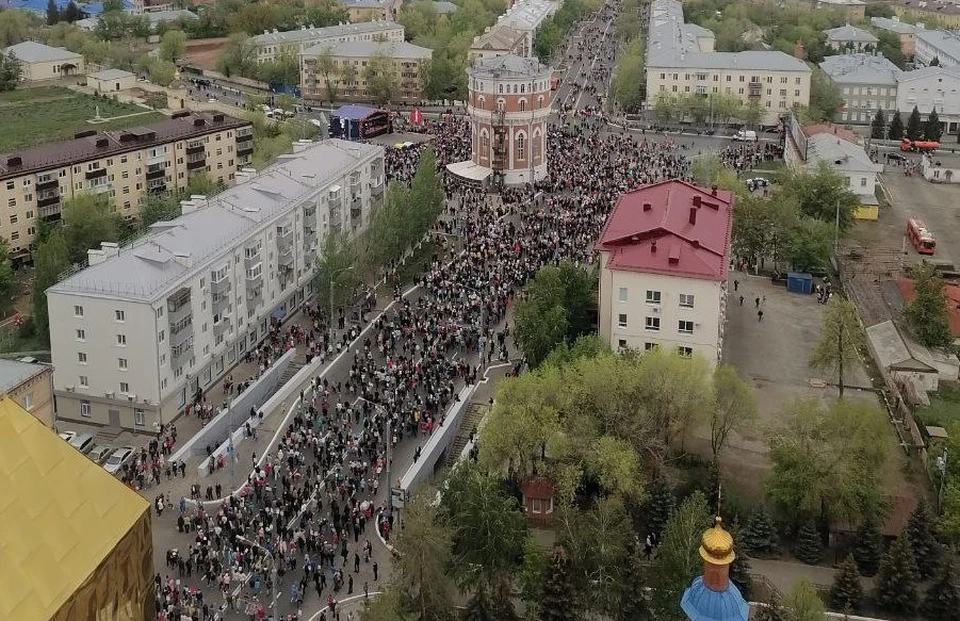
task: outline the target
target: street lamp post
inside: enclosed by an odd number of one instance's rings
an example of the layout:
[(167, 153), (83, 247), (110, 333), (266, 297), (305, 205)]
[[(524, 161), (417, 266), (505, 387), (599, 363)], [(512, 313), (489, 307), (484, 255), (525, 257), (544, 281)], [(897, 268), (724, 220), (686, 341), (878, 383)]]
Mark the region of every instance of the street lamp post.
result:
[(275, 557), (267, 548), (241, 535), (237, 535), (236, 538), (261, 551), (269, 559), (270, 563), (272, 577), (271, 582), (271, 594), (272, 602), (271, 607), (273, 611), (272, 616), (278, 618), (277, 607), (278, 600), (277, 583), (278, 577)]
[(329, 309), (330, 317), (329, 315), (331, 333), (333, 328), (334, 295), (334, 283), (336, 278), (344, 272), (354, 269), (354, 265), (348, 265), (336, 270), (330, 274), (329, 291)]

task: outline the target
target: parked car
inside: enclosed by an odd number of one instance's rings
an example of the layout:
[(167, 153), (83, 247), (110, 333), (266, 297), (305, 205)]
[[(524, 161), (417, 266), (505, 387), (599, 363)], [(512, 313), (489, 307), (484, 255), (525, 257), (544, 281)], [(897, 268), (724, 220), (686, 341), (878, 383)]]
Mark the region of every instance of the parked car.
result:
[(60, 438), (69, 443), (78, 433), (71, 431), (65, 431), (58, 434)]
[(758, 140), (757, 132), (753, 130), (739, 130), (733, 137), (733, 141), (757, 142)]
[(85, 455), (90, 452), (94, 445), (94, 438), (92, 434), (86, 433), (82, 433), (74, 436), (68, 443), (80, 452), (80, 453)]
[(116, 448), (109, 446), (105, 446), (95, 445), (87, 455), (91, 460), (100, 465), (104, 464), (114, 452)]
[(745, 183), (749, 191), (754, 192), (752, 191), (767, 188), (770, 182), (766, 179), (761, 177), (755, 178), (747, 179)]
[(108, 459), (104, 465), (104, 469), (111, 474), (115, 474), (126, 464), (133, 458), (135, 450), (134, 447), (126, 446), (117, 449)]

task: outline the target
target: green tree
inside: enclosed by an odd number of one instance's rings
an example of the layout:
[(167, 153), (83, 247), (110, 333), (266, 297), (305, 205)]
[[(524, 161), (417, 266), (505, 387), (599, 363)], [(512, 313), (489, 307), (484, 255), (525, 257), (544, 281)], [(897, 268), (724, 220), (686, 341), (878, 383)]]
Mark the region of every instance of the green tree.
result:
[(186, 48), (186, 36), (181, 30), (169, 30), (164, 33), (159, 46), (159, 55), (160, 59), (176, 64), (184, 55)]
[(815, 400), (801, 400), (788, 405), (781, 416), (783, 424), (768, 437), (773, 465), (766, 481), (766, 489), (774, 505), (784, 517), (798, 523), (803, 520), (815, 519), (825, 527), (834, 522), (856, 523), (865, 517), (878, 518), (886, 506), (879, 475), (886, 460), (886, 431), (885, 416), (875, 406), (861, 401), (837, 400), (824, 407)]
[(891, 119), (887, 135), (890, 140), (900, 141), (904, 137), (905, 129), (899, 111), (895, 111)]
[(45, 341), (49, 343), (49, 319), (46, 294), (47, 289), (57, 283), (60, 275), (70, 267), (69, 250), (60, 229), (50, 234), (45, 241), (38, 243), (33, 253), (35, 273), (32, 291), (32, 299), (33, 317), (37, 332)]
[(914, 107), (908, 119), (906, 129), (906, 137), (912, 140), (920, 140), (923, 136), (923, 125), (920, 113), (916, 105)]
[(63, 205), (63, 238), (67, 245), (70, 263), (78, 263), (86, 260), (88, 249), (99, 248), (101, 242), (114, 242), (118, 241), (122, 226), (121, 219), (104, 195), (78, 194)]
[(955, 618), (960, 607), (960, 596), (955, 580), (955, 575), (952, 570), (952, 563), (948, 561), (940, 564), (935, 579), (928, 588), (922, 607), (923, 614), (931, 621), (951, 621)]
[(647, 525), (650, 533), (654, 534), (657, 538), (661, 537), (675, 510), (675, 499), (674, 492), (665, 478), (661, 475), (652, 484), (646, 513)]
[(257, 77), (262, 81), (272, 85), (279, 85), (288, 89), (298, 84), (300, 79), (299, 66), (299, 57), (293, 50), (284, 48), (274, 59), (263, 63), (257, 70)]
[(876, 139), (884, 139), (886, 136), (887, 124), (883, 110), (878, 109), (871, 123), (871, 138)]
[(621, 609), (616, 617), (618, 621), (652, 621), (651, 613), (646, 593), (646, 575), (647, 569), (640, 558), (638, 549), (630, 558), (630, 567), (624, 579), (624, 595)]
[(749, 194), (734, 201), (733, 209), (734, 213), (731, 244), (734, 254), (740, 258), (746, 258), (750, 265), (759, 265), (760, 261), (770, 253), (771, 247), (771, 232), (774, 227), (770, 202)]
[(826, 619), (823, 603), (813, 586), (806, 580), (801, 580), (788, 592), (783, 601), (784, 615), (784, 621), (825, 621)]
[(7, 309), (12, 302), (15, 292), (15, 281), (12, 266), (9, 257), (9, 244), (6, 239), (0, 238), (0, 308)]
[(934, 107), (924, 125), (923, 132), (923, 140), (939, 142), (941, 139), (943, 132), (943, 127), (942, 125), (935, 107)]
[(717, 153), (711, 152), (706, 152), (699, 154), (693, 158), (690, 164), (689, 174), (695, 184), (705, 187), (709, 187), (719, 173), (725, 166)]
[(52, 26), (58, 22), (60, 18), (60, 14), (55, 0), (48, 0), (46, 11), (46, 22), (48, 26)]
[(743, 532), (742, 542), (745, 550), (752, 556), (763, 558), (773, 556), (777, 553), (779, 538), (771, 518), (764, 504), (760, 503), (754, 510), (746, 527)]
[(64, 12), (62, 20), (72, 24), (81, 18), (82, 13), (74, 0), (70, 0)]
[(230, 36), (221, 50), (216, 60), (217, 70), (224, 74), (228, 78), (232, 76), (253, 77), (257, 69), (255, 47), (249, 36), (241, 32), (230, 34)]
[(550, 566), (548, 567), (544, 584), (540, 618), (544, 621), (575, 621), (578, 617), (576, 609), (577, 599), (571, 577), (570, 563), (563, 548), (558, 546), (554, 550)]
[(826, 120), (832, 122), (838, 109), (842, 106), (844, 101), (840, 90), (825, 73), (822, 69), (814, 68), (811, 74), (809, 115), (814, 122)]
[(751, 621), (786, 621), (787, 617), (787, 613), (783, 606), (777, 592), (771, 596), (771, 602), (766, 606), (758, 607), (754, 614), (751, 614)]
[(738, 589), (745, 600), (750, 601), (753, 587), (753, 580), (751, 574), (751, 569), (747, 555), (743, 553), (741, 534), (741, 529), (736, 521), (730, 531), (732, 538), (733, 536), (735, 557), (729, 568), (729, 576), (731, 581)]
[(810, 217), (799, 217), (791, 228), (787, 244), (787, 259), (795, 271), (805, 272), (815, 269), (822, 269), (829, 265), (832, 248), (834, 242), (835, 228), (834, 224)]
[(467, 601), (466, 608), (463, 614), (463, 621), (497, 621), (494, 606), (489, 597), (485, 589), (481, 588), (475, 592), (473, 596)]
[(141, 228), (145, 229), (157, 222), (171, 220), (181, 215), (182, 209), (180, 202), (182, 198), (175, 193), (163, 193), (161, 194), (149, 194), (139, 208), (139, 223)]
[(628, 43), (624, 52), (617, 61), (612, 78), (610, 92), (612, 97), (625, 112), (635, 112), (640, 109), (643, 100), (645, 80), (644, 71), (645, 41), (638, 36)]
[(883, 555), (883, 539), (875, 520), (868, 517), (861, 522), (855, 536), (852, 553), (862, 575), (870, 577), (876, 574)]
[(904, 316), (912, 333), (920, 343), (928, 347), (946, 347), (954, 341), (949, 326), (949, 318), (943, 281), (934, 264), (924, 261), (912, 269), (915, 297), (904, 309)]
[(154, 60), (148, 67), (149, 78), (151, 82), (160, 86), (169, 86), (175, 77), (177, 69), (175, 65), (168, 61), (158, 60)]
[[(0, 53), (0, 92), (12, 91), (16, 88), (20, 80), (22, 73), (22, 66), (19, 60), (11, 51), (6, 54)], [(2, 16), (3, 12), (0, 12), (0, 16)]]
[(653, 111), (657, 119), (663, 122), (668, 122), (677, 118), (679, 110), (679, 101), (677, 97), (667, 93), (659, 93), (656, 98)]
[(327, 100), (332, 104), (336, 101), (339, 93), (338, 72), (337, 64), (332, 55), (331, 49), (327, 48), (316, 57), (316, 68), (318, 73), (322, 77)]
[(710, 524), (710, 517), (705, 496), (700, 491), (694, 491), (682, 504), (666, 526), (652, 577), (653, 595), (652, 608), (657, 619), (681, 621), (684, 617), (682, 611), (677, 604), (680, 600), (683, 592), (701, 571), (702, 561), (699, 552), (699, 546), (702, 533)]
[(357, 82), (358, 72), (356, 67), (352, 64), (348, 64), (341, 67), (341, 83), (344, 87), (345, 93), (348, 98), (352, 96), (353, 90)]
[(367, 61), (367, 66), (362, 70), (363, 78), (367, 84), (367, 94), (379, 105), (388, 105), (398, 94), (400, 84), (395, 61), (381, 50), (370, 55)]
[(834, 294), (829, 301), (822, 320), (820, 337), (811, 354), (809, 363), (812, 368), (829, 373), (835, 378), (840, 397), (843, 398), (844, 390), (845, 371), (853, 368), (859, 361), (858, 347), (864, 342), (864, 334), (853, 302)]
[(714, 462), (719, 463), (720, 455), (731, 432), (739, 432), (751, 426), (757, 417), (757, 407), (750, 388), (742, 380), (733, 366), (728, 364), (720, 364), (715, 369), (713, 375), (713, 387), (716, 407), (711, 411), (710, 423), (711, 431), (711, 446)]
[(319, 295), (318, 301), (325, 310), (328, 303), (332, 314), (334, 307), (342, 308), (347, 302), (360, 283), (354, 267), (356, 263), (356, 247), (341, 235), (331, 231), (325, 239), (319, 253), (315, 267), (314, 276), (315, 288)]
[(859, 571), (855, 560), (852, 554), (846, 557), (835, 576), (829, 594), (829, 603), (833, 609), (842, 611), (848, 608), (854, 611), (858, 609), (863, 598), (864, 592), (859, 576)]
[(34, 34), (39, 24), (39, 20), (32, 14), (26, 11), (16, 10), (5, 10), (0, 12), (0, 49), (5, 48), (30, 39)]
[(788, 171), (781, 180), (780, 187), (774, 198), (785, 200), (796, 199), (800, 214), (833, 224), (839, 223), (840, 232), (846, 231), (852, 225), (854, 212), (860, 203), (856, 195), (848, 189), (847, 181), (835, 171), (826, 162), (822, 162), (813, 172), (800, 168)]
[(759, 98), (750, 98), (746, 105), (741, 107), (739, 113), (739, 117), (746, 126), (756, 128), (762, 123), (766, 115), (765, 109), (763, 108)]
[(931, 577), (936, 573), (943, 556), (942, 546), (937, 539), (938, 524), (934, 514), (925, 499), (921, 497), (910, 517), (906, 526), (906, 532), (910, 540), (911, 546), (919, 573), (920, 578), (927, 579)]
[(905, 616), (913, 614), (917, 610), (918, 597), (917, 590), (918, 574), (909, 538), (906, 534), (902, 534), (890, 547), (881, 563), (875, 583), (875, 591), (874, 598), (877, 605), (883, 612)]
[(448, 617), (454, 585), (449, 574), (449, 569), (453, 561), (452, 551), (453, 531), (440, 515), (440, 510), (432, 502), (435, 495), (428, 490), (424, 490), (414, 496), (404, 509), (404, 528), (399, 531), (395, 544), (397, 554), (393, 563), (396, 585), (411, 601), (419, 621), (440, 621)]
[(888, 31), (878, 30), (874, 33), (878, 38), (877, 51), (899, 68), (906, 69), (906, 60), (901, 48), (900, 39), (899, 35)]
[(395, 584), (391, 584), (380, 589), (380, 593), (377, 597), (365, 602), (361, 617), (363, 621), (415, 621), (418, 617), (410, 610), (409, 599)]
[(793, 550), (793, 555), (799, 560), (808, 564), (814, 565), (820, 562), (823, 557), (823, 549), (819, 534), (813, 522), (809, 520), (803, 523), (798, 531), (796, 541)]
[(564, 342), (573, 342), (577, 337), (595, 330), (596, 301), (595, 297), (596, 275), (571, 263), (562, 263), (559, 267), (549, 266), (541, 268), (532, 281), (525, 286), (524, 298), (517, 303), (514, 315), (515, 337), (530, 366), (538, 366), (556, 346)]

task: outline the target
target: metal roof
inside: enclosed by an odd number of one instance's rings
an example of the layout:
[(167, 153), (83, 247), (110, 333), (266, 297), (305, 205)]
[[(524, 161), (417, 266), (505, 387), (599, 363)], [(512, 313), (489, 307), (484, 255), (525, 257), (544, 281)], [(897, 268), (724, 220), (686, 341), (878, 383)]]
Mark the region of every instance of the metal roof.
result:
[(375, 34), (399, 29), (403, 31), (403, 26), (392, 21), (372, 21), (366, 22), (351, 23), (319, 28), (309, 28), (305, 27), (297, 30), (278, 32), (267, 32), (251, 37), (252, 42), (260, 46), (297, 42), (305, 40), (331, 38), (360, 34)]
[(108, 69), (87, 75), (87, 79), (92, 78), (99, 80), (111, 80), (122, 79), (136, 76), (131, 72), (119, 69)]
[[(119, 255), (85, 268), (48, 289), (48, 293), (87, 294), (152, 303), (190, 275), (206, 269), (217, 261), (221, 261), (253, 231), (291, 211), (304, 198), (350, 170), (354, 165), (381, 152), (383, 147), (333, 139), (318, 143), (298, 153), (286, 156), (250, 180), (230, 188), (208, 200), (207, 205), (171, 221), (154, 224), (153, 232), (120, 249)], [(186, 256), (190, 261), (177, 260)]]
[(520, 0), (498, 18), (498, 23), (503, 23), (517, 30), (526, 31), (532, 31), (537, 29), (545, 19), (554, 14), (559, 9), (559, 3), (551, 0)]
[(903, 22), (896, 18), (872, 17), (871, 20), (872, 25), (883, 30), (893, 32), (899, 34), (912, 34), (923, 28), (915, 25)]
[(15, 388), (34, 376), (38, 375), (51, 368), (45, 365), (23, 362), (15, 360), (0, 359), (0, 392), (7, 392)]
[(83, 59), (81, 55), (62, 48), (49, 46), (32, 41), (25, 41), (9, 47), (3, 51), (7, 54), (11, 53), (17, 58), (24, 63), (47, 62), (63, 61), (67, 60), (76, 61)]
[(943, 53), (948, 55), (954, 59), (960, 59), (960, 32), (943, 30), (918, 30), (915, 35), (918, 40), (922, 41), (934, 49), (939, 53)]
[(819, 66), (835, 83), (841, 84), (852, 83), (895, 87), (902, 71), (888, 59), (881, 55), (861, 53), (862, 54), (844, 54), (825, 57)]
[(432, 49), (418, 46), (402, 41), (397, 42), (391, 41), (382, 42), (378, 41), (347, 41), (349, 42), (321, 43), (304, 51), (305, 56), (317, 55), (325, 53), (329, 50), (330, 55), (334, 57), (357, 58), (366, 58), (378, 54), (382, 54), (388, 57), (398, 59), (428, 59), (432, 57)]
[(493, 27), (487, 29), (485, 33), (475, 38), (471, 46), (471, 50), (513, 50), (524, 40), (525, 35), (517, 30), (504, 24), (498, 24)]
[(469, 77), (490, 78), (523, 78), (534, 77), (545, 72), (550, 72), (550, 68), (543, 64), (536, 58), (527, 58), (508, 54), (501, 56), (477, 60), (468, 71)]
[(816, 167), (820, 161), (826, 162), (836, 169), (871, 172), (882, 172), (882, 165), (874, 163), (867, 154), (862, 146), (848, 141), (832, 134), (820, 133), (807, 138), (807, 165)]
[(824, 31), (829, 41), (848, 42), (870, 43), (874, 44), (879, 42), (879, 38), (868, 31), (846, 24), (846, 25)]

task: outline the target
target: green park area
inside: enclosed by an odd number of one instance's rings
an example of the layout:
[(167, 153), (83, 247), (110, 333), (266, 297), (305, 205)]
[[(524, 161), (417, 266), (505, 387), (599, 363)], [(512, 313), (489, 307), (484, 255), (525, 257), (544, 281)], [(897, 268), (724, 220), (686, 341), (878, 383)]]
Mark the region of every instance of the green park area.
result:
[[(77, 93), (62, 87), (47, 87), (38, 89), (23, 89), (0, 94), (0, 116), (4, 121), (4, 130), (0, 135), (0, 152), (8, 152), (49, 142), (71, 139), (77, 132), (94, 129), (98, 131), (115, 130), (157, 122), (165, 118), (162, 114), (145, 110), (138, 106), (118, 102), (109, 98)], [(136, 115), (96, 124), (87, 123), (97, 115), (98, 108), (101, 117), (105, 119), (127, 115)]]

